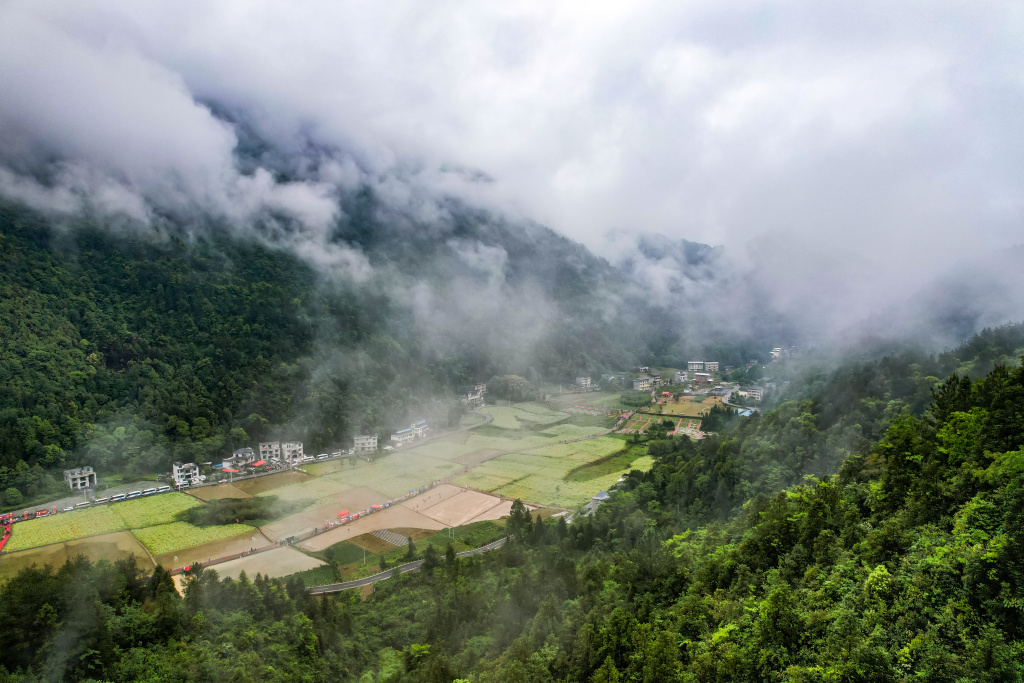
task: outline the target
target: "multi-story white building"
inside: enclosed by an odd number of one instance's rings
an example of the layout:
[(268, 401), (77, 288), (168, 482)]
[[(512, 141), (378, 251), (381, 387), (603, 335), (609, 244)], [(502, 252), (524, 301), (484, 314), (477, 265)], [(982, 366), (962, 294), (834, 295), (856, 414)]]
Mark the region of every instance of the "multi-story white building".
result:
[(303, 444), (300, 442), (281, 442), (281, 454), (286, 461), (296, 460), (297, 459), (303, 457)]
[(391, 435), (391, 440), (397, 448), (412, 442), (415, 438), (415, 434), (412, 429), (403, 429)]
[(363, 453), (376, 452), (378, 445), (378, 439), (377, 435), (358, 435), (354, 437), (354, 449), (356, 453)]
[(410, 428), (414, 435), (414, 438), (419, 439), (427, 437), (429, 430), (426, 420), (420, 420), (413, 423)]
[(651, 386), (651, 379), (648, 377), (633, 378), (633, 390), (636, 391), (648, 390)]
[(63, 478), (72, 490), (80, 490), (96, 486), (97, 482), (97, 476), (91, 465), (79, 468), (63, 470)]
[(279, 461), (281, 458), (281, 444), (278, 442), (259, 443), (259, 454), (261, 459), (268, 460)]
[(576, 386), (580, 389), (584, 390), (588, 390), (592, 386), (591, 381), (591, 377), (587, 376), (588, 377), (576, 377)]
[(719, 362), (705, 361), (704, 364), (704, 369), (708, 372), (717, 372), (719, 369)]
[(688, 361), (688, 371), (695, 371), (704, 370), (704, 361)]
[(198, 482), (200, 477), (199, 468), (195, 463), (189, 463), (175, 462), (172, 466), (172, 476), (176, 485), (181, 486), (191, 485)]
[(759, 401), (762, 400), (763, 394), (762, 388), (758, 387), (750, 387), (750, 388), (736, 392), (741, 396), (746, 397)]
[(680, 370), (675, 373), (675, 383), (684, 383), (688, 381), (688, 372)]

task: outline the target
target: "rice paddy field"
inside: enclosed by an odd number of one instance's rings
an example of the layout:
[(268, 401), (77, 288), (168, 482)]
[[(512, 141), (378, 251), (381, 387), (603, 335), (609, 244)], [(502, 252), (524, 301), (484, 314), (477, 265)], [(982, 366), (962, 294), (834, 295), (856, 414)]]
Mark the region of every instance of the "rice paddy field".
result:
[(566, 421), (569, 416), (559, 411), (551, 410), (547, 405), (540, 403), (522, 403), (509, 406), (488, 406), (484, 411), (494, 417), (492, 426), (510, 430), (529, 429), (536, 429)]
[(199, 527), (183, 522), (175, 522), (167, 524), (134, 530), (133, 535), (154, 555), (162, 554), (184, 549), (243, 534), (256, 532), (254, 528), (244, 524), (232, 524), (220, 526)]
[(126, 525), (122, 518), (115, 513), (112, 508), (117, 506), (106, 506), (73, 511), (43, 518), (19, 522), (13, 526), (13, 534), (4, 549), (4, 554), (55, 543), (124, 530)]
[[(566, 482), (565, 477), (579, 466), (610, 456), (623, 448), (623, 441), (612, 437), (598, 437), (587, 441), (565, 444), (554, 444), (533, 451), (507, 454), (481, 464), (468, 473), (456, 479), (456, 483), (526, 501), (554, 506), (557, 497), (559, 506), (572, 507), (586, 503), (601, 487), (613, 484), (627, 469), (583, 482)], [(629, 469), (637, 468), (637, 461)], [(641, 469), (646, 463), (639, 463)]]
[(653, 459), (648, 456), (644, 456), (634, 461), (628, 468), (583, 482), (574, 482), (551, 479), (539, 474), (532, 474), (499, 487), (493, 492), (509, 497), (546, 505), (555, 505), (557, 487), (557, 504), (561, 507), (577, 507), (586, 503), (600, 490), (606, 490), (615, 484), (623, 474), (633, 470), (648, 471), (653, 464)]
[[(125, 527), (135, 529), (159, 525), (173, 522), (177, 513), (204, 503), (186, 494), (175, 492), (171, 492), (154, 496), (130, 500), (111, 505), (107, 508), (114, 512), (124, 523)], [(68, 516), (73, 516), (77, 511)]]

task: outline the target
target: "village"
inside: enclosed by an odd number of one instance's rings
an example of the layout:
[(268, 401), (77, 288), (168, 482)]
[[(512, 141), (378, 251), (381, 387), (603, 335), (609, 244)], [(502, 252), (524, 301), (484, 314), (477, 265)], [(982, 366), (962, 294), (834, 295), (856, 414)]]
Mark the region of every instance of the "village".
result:
[[(435, 544), (462, 529), (462, 552), (495, 540), (515, 498), (542, 515), (590, 514), (611, 497), (628, 470), (649, 468), (651, 459), (622, 439), (641, 437), (658, 427), (670, 435), (703, 439), (702, 420), (714, 406), (724, 406), (748, 416), (766, 389), (724, 380), (729, 370), (715, 361), (689, 361), (685, 369), (638, 367), (632, 372), (603, 375), (599, 381), (579, 373), (570, 384), (538, 388), (538, 399), (522, 401), (490, 400), (485, 382), (464, 387), (459, 396), (467, 411), (458, 427), (435, 430), (426, 418), (416, 419), (383, 437), (375, 433), (356, 434), (347, 445), (311, 455), (300, 440), (263, 441), (238, 448), (218, 462), (174, 462), (169, 472), (157, 473), (154, 481), (103, 484), (101, 473), (86, 465), (63, 472), (70, 496), (5, 515), (0, 578), (24, 563), (80, 552), (110, 559), (138, 553), (179, 573), (195, 563), (214, 564), (226, 572), (254, 570), (282, 577), (299, 571), (312, 586), (329, 578), (321, 570), (341, 548), (354, 557), (354, 547), (388, 557), (409, 542)], [(302, 506), (284, 518), (214, 527), (194, 527), (181, 520), (181, 512), (195, 506), (269, 497)], [(367, 566), (346, 568), (345, 576), (356, 576)]]

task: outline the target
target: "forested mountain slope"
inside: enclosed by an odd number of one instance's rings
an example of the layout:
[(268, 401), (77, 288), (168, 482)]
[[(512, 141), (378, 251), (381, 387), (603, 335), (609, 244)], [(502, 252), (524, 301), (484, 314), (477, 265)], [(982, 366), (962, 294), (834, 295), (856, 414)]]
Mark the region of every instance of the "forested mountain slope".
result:
[[(936, 387), (926, 411), (885, 410), (865, 429), (881, 438), (861, 438), (848, 448), (837, 475), (803, 479), (804, 461), (786, 456), (829, 443), (827, 421), (810, 405), (780, 407), (749, 427), (702, 443), (656, 438), (649, 446), (656, 463), (649, 473), (632, 472), (622, 490), (587, 519), (541, 523), (519, 508), (508, 524), (513, 539), (492, 556), (459, 560), (430, 557), (423, 571), (383, 584), (365, 601), (352, 594), (312, 599), (297, 582), (284, 586), (260, 578), (219, 581), (209, 569), (192, 579), (181, 599), (160, 570), (148, 581), (129, 562), (26, 571), (0, 589), (0, 662), (15, 680), (146, 680), (557, 681), (1020, 681), (1024, 671), (1024, 368), (999, 366), (975, 381), (955, 373)], [(838, 372), (825, 382), (823, 395), (834, 395), (847, 376)], [(782, 491), (771, 490), (778, 478), (800, 480)], [(728, 497), (752, 496), (733, 506)], [(874, 370), (899, 366), (890, 359)]]
[(169, 218), (149, 226), (109, 224), (109, 219), (66, 218), (60, 223), (12, 203), (0, 203), (0, 490), (13, 487), (30, 496), (60, 488), (55, 472), (69, 465), (127, 468), (129, 473), (165, 469), (172, 460), (209, 460), (268, 436), (300, 439), (314, 452), (346, 444), (355, 432), (389, 430), (415, 416), (446, 419), (460, 386), (511, 372), (533, 381), (571, 381), (578, 375), (628, 368), (685, 325), (646, 302), (627, 276), (581, 246), (537, 225), (515, 224), (456, 204), (433, 222), (411, 225), (367, 192), (347, 197), (333, 239), (364, 263), (352, 273), (336, 267), (320, 269), (315, 258), (304, 258), (285, 237), (256, 229), (246, 233), (212, 220)]

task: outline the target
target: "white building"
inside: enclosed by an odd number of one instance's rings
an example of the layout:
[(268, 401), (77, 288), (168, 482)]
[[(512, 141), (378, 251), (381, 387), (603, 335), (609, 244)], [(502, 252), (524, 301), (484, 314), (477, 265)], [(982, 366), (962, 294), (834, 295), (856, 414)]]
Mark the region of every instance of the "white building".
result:
[(704, 361), (704, 369), (708, 372), (717, 372), (719, 369), (719, 362)]
[(698, 371), (704, 369), (704, 361), (688, 361), (688, 371)]
[(675, 383), (684, 383), (688, 381), (688, 372), (680, 370), (675, 373)]
[(410, 427), (410, 429), (413, 433), (415, 438), (418, 439), (424, 438), (428, 436), (429, 429), (426, 420), (420, 420), (413, 423)]
[(651, 381), (649, 377), (642, 377), (638, 378), (633, 378), (633, 391), (640, 391), (650, 389)]
[(586, 390), (592, 388), (591, 377), (587, 376), (588, 377), (576, 377), (576, 385), (579, 389)]
[(79, 468), (71, 469), (63, 471), (63, 478), (72, 490), (80, 490), (96, 486), (97, 482), (97, 476), (91, 465)]
[(753, 400), (762, 401), (763, 391), (760, 387), (750, 387), (750, 388), (736, 392), (743, 397), (748, 397)]
[(259, 454), (261, 459), (268, 460), (279, 461), (281, 458), (281, 444), (278, 442), (259, 443)]
[(467, 403), (470, 407), (478, 407), (483, 406), (485, 402), (486, 384), (482, 383), (471, 386), (467, 391), (466, 395), (462, 400)]
[(243, 464), (247, 464), (255, 461), (256, 457), (253, 449), (248, 447), (238, 449), (233, 452), (232, 457), (235, 461)]
[(412, 442), (415, 438), (415, 434), (412, 429), (404, 429), (392, 434), (391, 439), (393, 445), (399, 447)]
[(303, 444), (300, 442), (281, 442), (281, 451), (282, 455), (286, 461), (296, 460), (303, 457)]
[(354, 449), (356, 453), (361, 453), (376, 452), (378, 444), (378, 439), (377, 435), (359, 435), (354, 437)]
[(195, 463), (189, 463), (175, 462), (172, 466), (172, 476), (176, 485), (181, 486), (191, 485), (198, 482), (200, 477), (199, 468)]
[(773, 361), (781, 359), (783, 352), (782, 347), (774, 347), (771, 352), (771, 356)]

